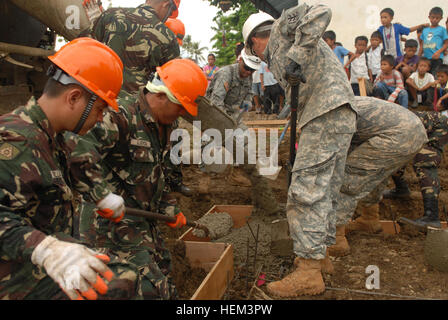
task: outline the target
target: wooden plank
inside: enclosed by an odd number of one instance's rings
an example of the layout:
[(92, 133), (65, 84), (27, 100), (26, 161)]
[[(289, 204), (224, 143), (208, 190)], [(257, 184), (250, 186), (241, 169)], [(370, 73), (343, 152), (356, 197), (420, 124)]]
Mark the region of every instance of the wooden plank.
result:
[(190, 300), (217, 300), (221, 299), (227, 289), (228, 284), (230, 283), (234, 276), (233, 257), (233, 246), (229, 244), (219, 260), (214, 266), (207, 276), (196, 291)]
[[(400, 228), (399, 224), (396, 222), (395, 223), (395, 227), (394, 226), (394, 222), (390, 220), (381, 220), (380, 222), (383, 228), (383, 232), (387, 234), (394, 234), (399, 233), (401, 229)], [(447, 222), (441, 222), (442, 227), (443, 229), (447, 229), (448, 227)], [(395, 231), (395, 228), (396, 228), (397, 231)]]
[(283, 126), (281, 125), (285, 126), (288, 122), (288, 120), (251, 120), (249, 121), (244, 121), (244, 124), (248, 126)]
[[(256, 132), (258, 132), (260, 130), (266, 130), (266, 132), (270, 132), (271, 130), (276, 131), (283, 131), (284, 129), (284, 127), (280, 127), (278, 128), (248, 128), (248, 130), (252, 130)], [(288, 127), (287, 132), (290, 132), (291, 129), (289, 128)]]
[(227, 245), (223, 243), (201, 242), (193, 242), (185, 241), (186, 251), (186, 255), (188, 258), (192, 267), (197, 267), (202, 268), (207, 271), (210, 271), (210, 269), (207, 270), (206, 267), (214, 264), (219, 260)]
[(360, 95), (361, 96), (367, 96), (366, 87), (366, 85), (365, 78), (358, 78), (359, 87)]

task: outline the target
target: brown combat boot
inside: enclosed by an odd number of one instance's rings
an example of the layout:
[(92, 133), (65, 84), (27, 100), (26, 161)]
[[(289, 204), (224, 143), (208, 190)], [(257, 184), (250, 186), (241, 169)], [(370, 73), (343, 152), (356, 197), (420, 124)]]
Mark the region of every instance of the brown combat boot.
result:
[[(321, 269), (322, 273), (329, 274), (334, 274), (334, 267), (331, 260), (330, 260), (328, 252), (328, 250), (327, 248), (326, 256), (323, 260), (319, 260), (321, 261)], [(294, 261), (294, 266), (297, 268), (299, 266), (300, 258), (298, 257), (296, 257)]]
[(325, 286), (321, 272), (321, 260), (316, 260), (299, 258), (298, 266), (296, 270), (281, 280), (267, 284), (268, 293), (274, 296), (282, 298), (291, 298), (304, 295), (316, 295), (325, 291)]
[(361, 206), (361, 216), (354, 220), (350, 222), (346, 227), (346, 234), (355, 231), (364, 231), (370, 233), (379, 233), (383, 231), (382, 225), (381, 225), (379, 217), (379, 204), (376, 204), (372, 206)]
[(336, 257), (340, 257), (348, 255), (350, 252), (350, 247), (347, 240), (345, 236), (345, 226), (340, 226), (336, 228), (336, 243), (328, 248), (328, 254), (331, 256)]

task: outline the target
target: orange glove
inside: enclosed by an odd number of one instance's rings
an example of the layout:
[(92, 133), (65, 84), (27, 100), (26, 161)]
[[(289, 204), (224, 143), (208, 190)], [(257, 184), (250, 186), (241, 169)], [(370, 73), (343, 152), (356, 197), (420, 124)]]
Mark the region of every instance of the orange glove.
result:
[(125, 211), (124, 199), (120, 196), (111, 193), (100, 201), (97, 205), (98, 208), (97, 213), (101, 216), (114, 222), (117, 223), (124, 217)]
[(180, 228), (186, 225), (186, 219), (182, 212), (181, 212), (174, 217), (176, 217), (176, 221), (172, 223), (165, 223), (170, 227), (176, 229), (176, 228)]
[(108, 287), (102, 276), (106, 281), (111, 281), (114, 275), (113, 273), (106, 265), (110, 260), (107, 255), (101, 254), (79, 244), (71, 243), (59, 240), (51, 236), (47, 236), (34, 250), (31, 257), (32, 263), (44, 268), (46, 272), (61, 288), (72, 300), (96, 300), (99, 294), (103, 295), (107, 293)]

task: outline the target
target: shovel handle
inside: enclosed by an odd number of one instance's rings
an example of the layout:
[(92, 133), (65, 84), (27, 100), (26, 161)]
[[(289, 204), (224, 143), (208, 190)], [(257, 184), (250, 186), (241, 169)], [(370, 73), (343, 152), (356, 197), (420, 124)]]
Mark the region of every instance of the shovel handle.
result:
[[(172, 223), (176, 221), (176, 218), (161, 214), (157, 213), (155, 213), (143, 210), (126, 207), (125, 212), (127, 215), (140, 217), (162, 221)], [(206, 233), (207, 237), (210, 233), (209, 234), (209, 229), (205, 226), (198, 223), (194, 221), (188, 221), (187, 219), (186, 225), (194, 228), (203, 230)]]

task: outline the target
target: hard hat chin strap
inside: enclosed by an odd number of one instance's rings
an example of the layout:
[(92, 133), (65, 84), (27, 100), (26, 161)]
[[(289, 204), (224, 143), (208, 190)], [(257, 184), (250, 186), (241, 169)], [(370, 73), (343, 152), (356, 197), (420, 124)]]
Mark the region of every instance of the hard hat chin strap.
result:
[(98, 98), (98, 96), (94, 94), (93, 94), (89, 100), (88, 104), (87, 104), (81, 117), (78, 123), (73, 131), (76, 134), (78, 134), (84, 125), (89, 115), (90, 114), (94, 104)]

